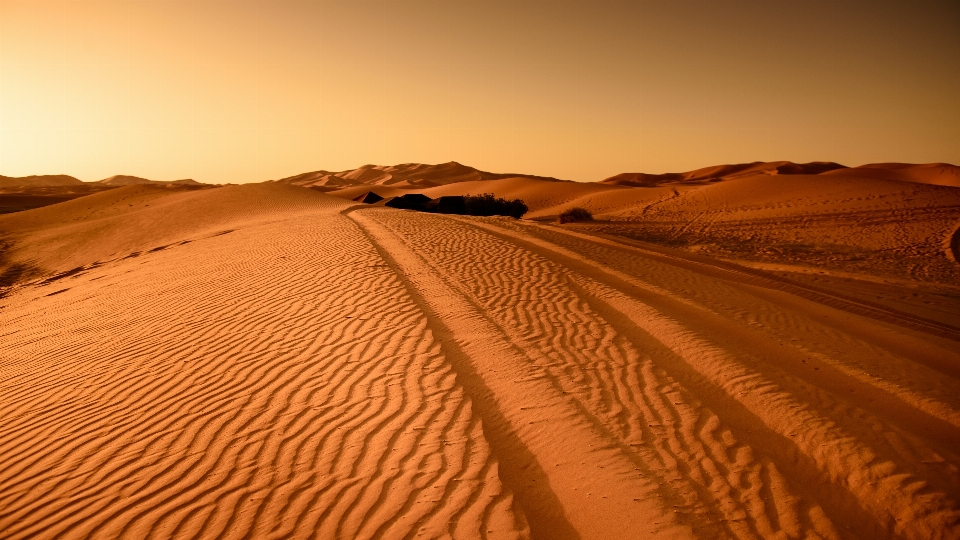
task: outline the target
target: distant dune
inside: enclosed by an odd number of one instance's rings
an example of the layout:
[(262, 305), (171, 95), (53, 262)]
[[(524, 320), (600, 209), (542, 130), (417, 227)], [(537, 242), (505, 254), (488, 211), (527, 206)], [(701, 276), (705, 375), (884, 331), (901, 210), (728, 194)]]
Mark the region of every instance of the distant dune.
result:
[(0, 188), (19, 187), (25, 186), (36, 187), (63, 186), (74, 186), (81, 185), (83, 182), (73, 177), (65, 175), (46, 175), (19, 177), (11, 177), (0, 175)]
[(129, 185), (153, 185), (169, 187), (204, 188), (213, 186), (189, 179), (170, 181), (158, 181), (124, 175), (117, 175), (94, 182), (84, 182), (68, 175), (47, 175), (45, 176), (10, 177), (0, 176), (0, 214), (16, 212), (37, 208), (70, 200), (106, 190)]
[(116, 175), (94, 182), (83, 182), (69, 175), (46, 175), (19, 177), (0, 176), (0, 188), (20, 187), (78, 186), (91, 183), (114, 186), (150, 184), (163, 185), (170, 184), (205, 185), (191, 179), (168, 181), (151, 180), (129, 175)]
[(745, 164), (714, 166), (683, 173), (650, 174), (638, 173), (625, 173), (603, 180), (602, 183), (608, 184), (641, 187), (653, 187), (670, 184), (699, 184), (760, 174), (774, 175), (805, 174), (819, 174), (829, 171), (847, 169), (843, 165), (829, 162), (816, 162), (803, 164), (781, 161), (779, 162), (758, 162)]
[(830, 162), (815, 162), (803, 164), (782, 161), (780, 162), (759, 162), (744, 164), (715, 166), (684, 173), (651, 174), (637, 173), (624, 173), (601, 181), (607, 184), (647, 187), (652, 187), (671, 184), (696, 184), (714, 182), (761, 174), (770, 175), (817, 175), (821, 174), (890, 180), (960, 187), (960, 167), (944, 163), (924, 164), (914, 164), (892, 163), (870, 164), (852, 168)]
[[(925, 164), (882, 163), (865, 165), (846, 171), (849, 175), (858, 177), (910, 182), (956, 187), (960, 187), (960, 167), (943, 163)], [(846, 174), (842, 171), (832, 171), (826, 174)]]
[(161, 185), (166, 184), (195, 185), (203, 185), (193, 179), (186, 179), (170, 181), (162, 181), (150, 180), (138, 177), (126, 175), (117, 175), (98, 181), (98, 183), (114, 186), (153, 184)]
[(505, 173), (491, 173), (483, 171), (454, 162), (435, 165), (415, 164), (404, 164), (392, 166), (366, 165), (356, 169), (339, 172), (317, 171), (281, 179), (276, 182), (326, 190), (332, 190), (355, 186), (382, 186), (394, 188), (424, 188), (455, 183), (516, 177), (524, 177), (556, 182), (554, 178)]

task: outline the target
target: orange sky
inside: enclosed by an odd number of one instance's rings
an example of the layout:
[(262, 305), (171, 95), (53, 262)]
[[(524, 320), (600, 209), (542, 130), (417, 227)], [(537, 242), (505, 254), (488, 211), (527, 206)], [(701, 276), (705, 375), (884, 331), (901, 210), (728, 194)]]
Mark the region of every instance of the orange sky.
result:
[(688, 170), (713, 164), (761, 160), (828, 160), (853, 165), (879, 161), (960, 162), (960, 6), (957, 2), (579, 1), (499, 1), (75, 0), (0, 0), (0, 175), (67, 174), (89, 181), (121, 173), (157, 179), (193, 178), (207, 182), (252, 182), (319, 169), (342, 170), (365, 164), (456, 161), (496, 172), (521, 172), (590, 182), (626, 171), (662, 172)]

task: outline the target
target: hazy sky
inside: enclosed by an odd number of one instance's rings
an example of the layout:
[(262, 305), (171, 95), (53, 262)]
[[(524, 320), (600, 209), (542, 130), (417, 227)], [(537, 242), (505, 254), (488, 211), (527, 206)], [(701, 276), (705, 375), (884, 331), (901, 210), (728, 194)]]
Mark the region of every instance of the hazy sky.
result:
[(67, 174), (89, 181), (121, 173), (160, 179), (194, 178), (206, 182), (256, 182), (318, 169), (341, 170), (367, 164), (456, 161), (494, 172), (521, 172), (590, 182), (627, 171), (659, 172), (688, 170), (714, 164), (763, 160), (830, 160), (852, 165), (881, 161), (960, 162), (960, 2), (808, 1), (513, 1), (61, 0), (0, 0), (0, 175)]

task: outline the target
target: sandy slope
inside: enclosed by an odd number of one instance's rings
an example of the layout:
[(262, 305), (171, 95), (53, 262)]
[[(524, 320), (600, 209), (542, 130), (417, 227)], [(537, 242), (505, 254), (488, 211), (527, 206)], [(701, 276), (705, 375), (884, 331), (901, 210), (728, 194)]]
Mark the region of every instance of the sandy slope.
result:
[[(154, 198), (150, 192), (132, 192), (158, 208), (154, 227), (167, 232), (143, 231), (136, 252), (99, 262), (80, 273), (21, 289), (1, 302), (0, 384), (0, 536), (5, 538), (80, 537), (237, 537), (398, 538), (407, 535), (508, 538), (525, 536), (525, 523), (498, 479), (498, 465), (482, 435), (481, 424), (424, 317), (399, 280), (353, 222), (339, 215), (346, 204), (300, 188), (252, 186)], [(128, 213), (113, 217), (132, 234), (138, 220)], [(98, 233), (102, 242), (118, 245), (113, 234)], [(108, 214), (114, 203), (97, 208)]]
[(156, 181), (128, 175), (118, 175), (94, 182), (83, 182), (68, 175), (54, 175), (19, 177), (8, 177), (0, 175), (0, 214), (10, 213), (43, 207), (123, 186), (136, 185), (147, 185), (160, 186), (173, 190), (196, 189), (208, 189), (215, 186), (208, 184), (203, 184), (190, 179), (171, 181)]
[(241, 189), (236, 186), (206, 190), (138, 185), (118, 188), (53, 206), (0, 217), (0, 235), (11, 245), (6, 256), (34, 266), (45, 272), (61, 272), (115, 258), (128, 256), (192, 238), (222, 231), (228, 224), (236, 221), (253, 223), (290, 218), (298, 213), (312, 210), (315, 206), (315, 194), (295, 187), (250, 185)]
[[(274, 183), (181, 193), (132, 186), (0, 220), (9, 237), (8, 262), (32, 265), (45, 276), (9, 289), (0, 312), (0, 538), (104, 537), (533, 538), (960, 538), (960, 327), (855, 295), (680, 250), (528, 221), (436, 215), (365, 206), (309, 190)], [(761, 193), (739, 197), (746, 214), (760, 216), (780, 199)], [(838, 209), (883, 207), (887, 187), (866, 202), (839, 196)], [(494, 189), (529, 189), (530, 179), (500, 179)], [(729, 195), (744, 180), (702, 185)], [(649, 189), (612, 186), (603, 192)]]
[(942, 163), (920, 164), (888, 163), (878, 163), (865, 165), (844, 171), (840, 170), (830, 171), (824, 174), (852, 175), (860, 177), (938, 185), (956, 187), (960, 187), (960, 167), (954, 165)]
[(830, 162), (816, 162), (801, 164), (784, 161), (776, 162), (760, 162), (737, 164), (732, 164), (713, 166), (682, 173), (649, 174), (643, 173), (623, 173), (600, 181), (605, 184), (639, 187), (653, 187), (665, 185), (701, 185), (718, 181), (756, 175), (783, 175), (802, 174), (813, 175), (838, 170), (846, 170), (845, 166)]
[(960, 167), (946, 164), (876, 164), (850, 168), (831, 163), (794, 164), (787, 161), (716, 166), (685, 173), (654, 175), (630, 172), (596, 183), (579, 183), (524, 177), (452, 182), (439, 186), (414, 188), (391, 186), (355, 185), (328, 192), (350, 200), (371, 190), (386, 197), (412, 192), (432, 196), (492, 193), (499, 197), (523, 199), (530, 209), (525, 218), (549, 222), (568, 209), (581, 206), (595, 215), (596, 223), (578, 225), (579, 229), (662, 244), (795, 273), (823, 272), (835, 277), (880, 278), (895, 287), (903, 283), (937, 284), (935, 288), (923, 291), (921, 303), (937, 303), (940, 297), (960, 298), (960, 173)]
[(838, 174), (775, 176), (759, 175), (677, 190), (673, 194), (648, 205), (640, 205), (603, 216), (605, 223), (593, 225), (593, 230), (681, 247), (732, 259), (744, 259), (801, 267), (817, 267), (837, 272), (855, 272), (897, 279), (960, 285), (960, 274), (950, 240), (960, 225), (960, 188), (844, 175)]

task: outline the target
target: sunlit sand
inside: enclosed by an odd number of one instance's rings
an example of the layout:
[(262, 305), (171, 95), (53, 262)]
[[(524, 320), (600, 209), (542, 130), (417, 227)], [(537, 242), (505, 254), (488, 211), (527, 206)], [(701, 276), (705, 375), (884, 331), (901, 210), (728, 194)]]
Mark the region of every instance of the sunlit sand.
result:
[[(957, 261), (960, 189), (956, 166), (777, 171), (783, 162), (668, 178), (629, 174), (593, 184), (522, 175), (490, 175), (458, 164), (364, 168), (339, 174), (311, 173), (279, 182), (201, 189), (184, 186), (129, 185), (2, 217), (0, 340), (0, 537), (8, 538), (640, 538), (954, 538), (960, 522), (960, 276)], [(524, 219), (441, 215), (353, 202), (370, 190), (386, 198), (415, 191), (432, 197), (484, 193), (525, 200), (531, 210)], [(587, 209), (594, 220), (558, 225), (555, 217), (573, 206)]]

